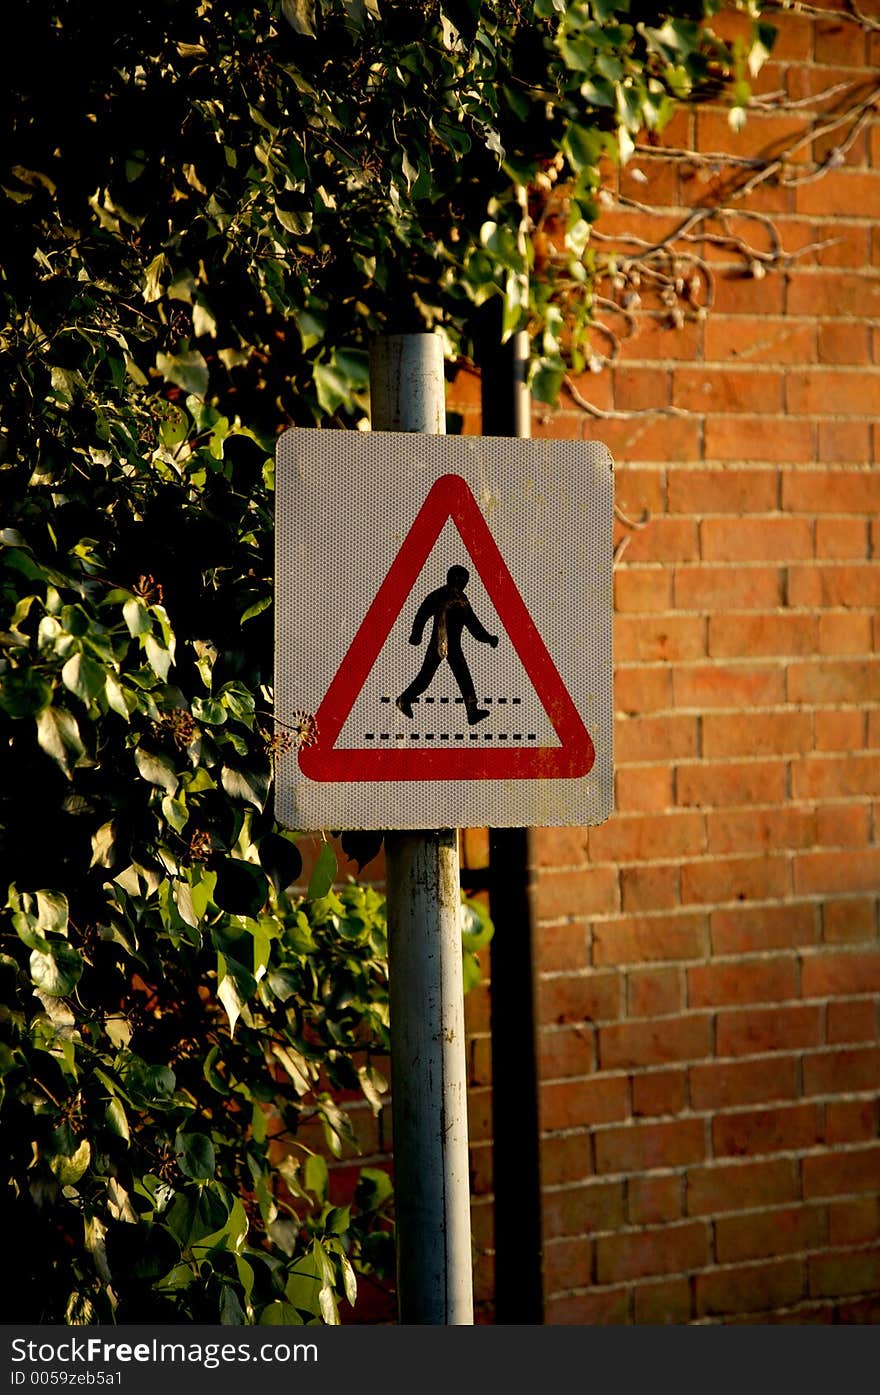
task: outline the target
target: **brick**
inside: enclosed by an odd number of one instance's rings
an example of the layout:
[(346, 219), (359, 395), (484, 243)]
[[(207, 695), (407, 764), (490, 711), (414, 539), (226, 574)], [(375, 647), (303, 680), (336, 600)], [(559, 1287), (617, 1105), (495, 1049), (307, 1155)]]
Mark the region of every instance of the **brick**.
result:
[(865, 1143), (874, 1140), (877, 1135), (877, 1114), (875, 1101), (871, 1099), (830, 1101), (824, 1106), (825, 1122), (823, 1136), (823, 1141), (829, 1145), (853, 1143)]
[(880, 1202), (877, 1197), (866, 1196), (853, 1200), (834, 1202), (828, 1206), (829, 1226), (828, 1242), (832, 1246), (857, 1245), (875, 1241), (880, 1230)]
[(869, 1250), (847, 1251), (811, 1256), (809, 1262), (809, 1287), (811, 1295), (833, 1295), (865, 1293), (880, 1288), (880, 1246)]
[(702, 816), (695, 813), (670, 813), (660, 815), (637, 815), (612, 817), (604, 824), (591, 829), (588, 836), (589, 859), (593, 862), (634, 862), (680, 856), (692, 856), (706, 847), (705, 823)]
[(717, 962), (689, 967), (686, 972), (687, 980), (688, 1006), (692, 1008), (786, 1000), (798, 996), (798, 966), (794, 956), (781, 956), (751, 961)]
[(830, 1045), (848, 1042), (874, 1042), (878, 1035), (878, 1019), (876, 1002), (872, 999), (830, 1001), (827, 1010), (826, 1035)]
[(590, 1073), (595, 1067), (595, 1030), (584, 1023), (561, 1028), (549, 1028), (542, 1015), (540, 1019), (541, 1027), (539, 1038), (539, 1063), (541, 1079), (545, 1081), (574, 1076), (581, 1077)]
[(821, 1154), (812, 1154), (802, 1159), (803, 1193), (805, 1198), (877, 1192), (880, 1188), (880, 1145), (874, 1145), (843, 1150), (837, 1149)]
[(818, 1107), (810, 1104), (771, 1106), (750, 1111), (740, 1110), (727, 1114), (716, 1115), (712, 1122), (713, 1153), (716, 1157), (757, 1155), (808, 1149), (822, 1141), (822, 1119)]
[(591, 868), (572, 871), (538, 871), (533, 888), (533, 909), (537, 920), (569, 919), (573, 917), (618, 910), (619, 900), (617, 874), (615, 868)]
[(672, 1175), (632, 1177), (626, 1181), (626, 1217), (629, 1224), (641, 1226), (661, 1224), (679, 1219), (682, 1213), (683, 1186), (681, 1177), (678, 1173)]
[(614, 576), (614, 603), (617, 611), (642, 613), (669, 610), (672, 602), (672, 575), (667, 568), (652, 567), (648, 568), (624, 566), (616, 569)]
[[(870, 406), (876, 395), (877, 382), (875, 373), (846, 368), (831, 369), (827, 366), (807, 369), (791, 370), (785, 376), (786, 411), (791, 415), (828, 415), (831, 410), (836, 415), (863, 415), (870, 411)], [(793, 478), (790, 474), (783, 477), (787, 482)], [(880, 180), (877, 186), (880, 195)]]
[(627, 515), (639, 520), (647, 509), (652, 515), (666, 512), (666, 474), (664, 469), (635, 468), (628, 465), (615, 467), (614, 493), (616, 506)]
[(623, 1183), (600, 1181), (577, 1186), (546, 1191), (542, 1198), (542, 1216), (545, 1235), (551, 1240), (560, 1236), (575, 1236), (596, 1230), (604, 1230), (624, 1224), (624, 1198)]
[(540, 1109), (542, 1128), (550, 1130), (567, 1129), (586, 1124), (601, 1123), (625, 1119), (629, 1106), (629, 1094), (625, 1077), (602, 1076), (587, 1079), (558, 1081), (542, 1084)]
[[(732, 368), (723, 370), (700, 367), (681, 367), (674, 370), (672, 400), (674, 405), (688, 411), (720, 413), (780, 414), (783, 410), (783, 388), (781, 375), (775, 369)], [(742, 505), (760, 509), (776, 507), (776, 483), (766, 471), (762, 477), (736, 483), (733, 488), (737, 494), (742, 493)], [(711, 503), (706, 506), (706, 511), (717, 511)], [(673, 497), (670, 492), (670, 507), (679, 507), (671, 502)], [(766, 502), (757, 502), (766, 496)]]
[[(624, 459), (635, 462), (662, 462), (670, 458), (696, 458), (700, 450), (700, 428), (697, 420), (689, 418), (659, 418), (648, 417), (624, 420), (602, 420), (600, 433), (596, 433), (608, 447), (614, 459)], [(580, 435), (580, 430), (562, 434), (556, 424), (546, 434), (556, 438), (561, 434)]]
[(830, 207), (834, 208), (836, 214), (844, 217), (864, 215), (866, 207), (876, 207), (880, 201), (880, 173), (841, 169), (827, 173), (821, 182), (825, 186), (821, 189), (816, 185), (803, 185), (795, 189), (795, 208), (798, 213), (810, 215), (820, 215)]
[(673, 569), (673, 598), (675, 607), (682, 610), (771, 610), (782, 604), (783, 595), (783, 575), (779, 567), (711, 565), (679, 565)]
[(621, 812), (632, 811), (650, 812), (668, 808), (673, 804), (673, 771), (670, 765), (659, 766), (641, 765), (615, 770), (615, 794), (616, 806)]
[(771, 424), (765, 417), (731, 416), (725, 417), (709, 417), (705, 426), (705, 456), (706, 460), (731, 461), (763, 461), (783, 463), (812, 460), (815, 456), (814, 433), (812, 423), (783, 417), (774, 418)]
[(865, 714), (861, 711), (827, 711), (817, 711), (814, 715), (815, 741), (815, 751), (833, 751), (860, 750), (865, 744)]
[(800, 1199), (800, 1186), (798, 1164), (794, 1158), (770, 1158), (757, 1161), (726, 1161), (689, 1169), (686, 1174), (686, 1211), (688, 1215), (715, 1214), (748, 1211), (758, 1207), (778, 1205)]
[(804, 1295), (806, 1282), (803, 1262), (797, 1258), (748, 1266), (723, 1268), (699, 1275), (696, 1279), (696, 1309), (699, 1317), (721, 1316), (769, 1311), (792, 1305)]
[(714, 518), (704, 519), (700, 525), (701, 555), (706, 561), (751, 562), (797, 560), (812, 556), (812, 533), (810, 524), (807, 519), (781, 517)]
[(545, 1292), (551, 1294), (560, 1291), (589, 1285), (591, 1268), (592, 1244), (590, 1238), (567, 1236), (564, 1241), (550, 1240), (545, 1243), (543, 1254), (543, 1271)]
[(537, 828), (531, 831), (531, 854), (535, 867), (574, 867), (586, 865), (587, 828), (575, 826), (556, 828)]
[(554, 1023), (560, 1025), (621, 1017), (621, 980), (617, 973), (588, 970), (577, 974), (557, 975), (551, 978), (542, 978), (538, 986), (538, 1000), (539, 1020), (544, 1024)]
[(866, 32), (860, 25), (845, 22), (843, 18), (838, 19), (830, 17), (818, 19), (815, 27), (814, 48), (814, 56), (817, 63), (832, 64), (850, 67), (862, 66), (866, 58)]
[(684, 976), (678, 968), (655, 967), (631, 969), (626, 975), (626, 1015), (630, 1017), (646, 1017), (671, 1015), (680, 1010), (684, 1003)]
[(615, 547), (621, 537), (629, 535), (626, 556), (627, 563), (642, 562), (677, 563), (695, 561), (699, 556), (698, 530), (695, 520), (684, 517), (657, 516), (650, 519), (645, 527), (631, 532), (624, 526), (618, 524), (618, 533), (615, 538)]
[(793, 606), (851, 607), (858, 609), (880, 605), (880, 567), (874, 561), (863, 565), (852, 564), (820, 565), (810, 568), (795, 566), (790, 568), (788, 578), (788, 603)]
[(702, 1160), (705, 1153), (705, 1134), (702, 1119), (683, 1119), (671, 1122), (653, 1123), (636, 1123), (621, 1127), (611, 1126), (595, 1131), (596, 1165), (597, 1173), (641, 1172), (653, 1168), (676, 1167)]
[[(880, 479), (875, 472), (864, 469), (836, 469), (832, 470), (812, 469), (801, 469), (782, 472), (782, 505), (787, 511), (837, 515), (850, 514), (869, 514), (880, 512)], [(830, 391), (826, 379), (825, 386), (826, 395)], [(876, 393), (876, 374), (874, 384)]]
[(880, 950), (873, 949), (837, 953), (825, 951), (804, 957), (802, 971), (804, 996), (843, 996), (863, 993), (880, 992)]
[(690, 1281), (686, 1278), (675, 1279), (641, 1283), (634, 1287), (634, 1322), (638, 1325), (683, 1325), (689, 1323), (693, 1315)]
[(708, 362), (727, 361), (776, 364), (780, 365), (809, 363), (816, 359), (816, 326), (812, 323), (798, 323), (790, 318), (762, 316), (757, 318), (721, 315), (715, 306), (705, 326), (705, 357)]
[(876, 317), (880, 308), (880, 282), (854, 270), (821, 270), (801, 269), (790, 277), (787, 293), (786, 309), (790, 315), (834, 319), (847, 319), (851, 317), (864, 320)]
[[(604, 370), (598, 373), (592, 371), (570, 375), (570, 382), (576, 393), (601, 410), (606, 411), (613, 407), (612, 379), (610, 373)], [(567, 382), (563, 387), (560, 404), (568, 405), (571, 400)]]
[(813, 26), (809, 17), (799, 17), (787, 14), (777, 29), (777, 36), (772, 49), (773, 60), (805, 62), (812, 57), (813, 45)]
[(717, 1261), (722, 1264), (765, 1257), (771, 1258), (808, 1249), (815, 1249), (824, 1243), (828, 1220), (823, 1207), (790, 1206), (758, 1213), (748, 1213), (715, 1221), (715, 1238)]
[(877, 1090), (880, 1086), (880, 1048), (873, 1046), (853, 1046), (808, 1054), (804, 1059), (803, 1070), (803, 1089), (805, 1094), (820, 1094), (829, 1095), (859, 1091)]
[(826, 798), (842, 798), (874, 794), (880, 784), (880, 757), (853, 751), (845, 755), (822, 755), (791, 762), (792, 793), (795, 799)]
[(880, 660), (824, 660), (808, 663), (789, 664), (787, 671), (787, 693), (790, 701), (800, 703), (864, 703), (880, 701)]
[(875, 934), (875, 917), (873, 900), (867, 898), (847, 897), (839, 900), (828, 898), (823, 903), (822, 912), (823, 938), (825, 942), (833, 944), (858, 942), (872, 939)]
[(652, 617), (619, 615), (615, 617), (614, 634), (614, 647), (616, 659), (620, 662), (666, 660), (677, 661), (704, 657), (706, 653), (706, 621), (699, 617), (666, 615), (658, 619)]
[(641, 1230), (636, 1234), (627, 1233), (598, 1237), (595, 1242), (597, 1279), (601, 1283), (612, 1283), (653, 1274), (678, 1273), (703, 1267), (709, 1260), (709, 1239), (706, 1227), (702, 1222), (686, 1222), (681, 1224)]
[[(816, 240), (827, 245), (816, 248), (815, 258), (817, 265), (861, 268), (870, 264), (870, 228), (856, 223), (847, 224), (838, 219), (831, 223), (813, 224)], [(814, 148), (818, 152), (826, 142), (829, 150), (834, 144), (833, 132), (825, 137), (814, 143)], [(857, 140), (846, 154), (847, 161), (857, 154)]]
[(583, 921), (542, 927), (538, 954), (540, 971), (549, 973), (586, 967), (589, 962), (587, 925)]
[(695, 1061), (706, 1057), (711, 1052), (711, 1023), (707, 1015), (693, 1014), (681, 1014), (674, 1018), (640, 1020), (611, 1024), (599, 1029), (599, 1061), (601, 1070), (607, 1070), (668, 1064), (678, 1061)]
[(697, 755), (698, 735), (697, 719), (692, 715), (676, 714), (663, 716), (643, 715), (632, 718), (618, 717), (615, 726), (614, 742), (616, 762), (621, 766), (631, 762), (641, 763), (646, 760), (669, 760)]
[[(821, 613), (818, 618), (818, 653), (824, 655), (867, 654), (872, 648), (872, 621), (875, 617), (869, 612), (844, 611)], [(842, 695), (835, 700), (842, 701), (846, 700)]]
[(492, 1135), (491, 1108), (491, 1092), (489, 1088), (475, 1089), (471, 1088), (468, 1094), (468, 1129), (470, 1142), (490, 1142)]
[(637, 1118), (679, 1114), (687, 1107), (686, 1093), (687, 1077), (683, 1068), (671, 1071), (653, 1071), (631, 1076), (632, 1114)]
[(614, 405), (619, 410), (649, 410), (671, 403), (671, 374), (666, 368), (642, 368), (629, 365), (624, 369), (616, 370), (613, 375), (614, 391)]
[(806, 711), (780, 710), (773, 712), (754, 712), (739, 714), (707, 713), (703, 719), (703, 755), (708, 758), (741, 755), (764, 756), (793, 752), (797, 753), (809, 751), (812, 747), (812, 716)]
[(563, 1296), (550, 1296), (545, 1305), (545, 1322), (550, 1325), (597, 1326), (624, 1325), (631, 1323), (630, 1292), (628, 1288), (609, 1289), (595, 1290)]
[(866, 804), (838, 805), (821, 807), (817, 810), (816, 831), (816, 842), (825, 847), (864, 847), (870, 842), (870, 810)]
[(582, 1181), (593, 1174), (590, 1137), (586, 1131), (555, 1136), (545, 1134), (541, 1141), (541, 1171), (543, 1187), (550, 1188), (561, 1184)]
[(717, 1013), (716, 1051), (719, 1056), (752, 1055), (775, 1051), (790, 1051), (799, 1047), (819, 1046), (822, 1040), (822, 1009), (814, 1005), (799, 1005), (790, 1007), (756, 1008)]
[(678, 863), (667, 865), (645, 865), (624, 867), (620, 873), (621, 899), (622, 909), (629, 913), (650, 910), (672, 909), (678, 905), (680, 900), (679, 881), (680, 871)]
[(705, 916), (697, 914), (633, 917), (606, 923), (597, 923), (593, 930), (593, 961), (597, 964), (636, 964), (651, 962), (677, 961), (703, 958), (708, 951), (708, 923)]
[(817, 519), (815, 529), (816, 558), (832, 560), (863, 559), (868, 556), (868, 543), (867, 520), (855, 517), (840, 518), (831, 516), (822, 516)]
[(716, 278), (713, 308), (721, 315), (742, 315), (758, 317), (763, 314), (772, 315), (780, 314), (783, 310), (784, 288), (781, 278), (757, 278), (739, 264), (730, 267), (726, 275)]
[[(636, 317), (636, 329), (634, 334), (622, 341), (620, 355), (623, 362), (635, 359), (644, 361), (689, 360), (699, 356), (702, 336), (702, 325), (696, 322), (687, 322), (679, 330), (670, 326), (668, 315), (662, 314), (645, 313)], [(640, 218), (639, 223), (643, 236), (665, 236), (675, 228), (674, 220), (663, 220), (659, 226), (649, 230)], [(602, 218), (603, 231), (609, 226), (608, 217), (604, 212)]]
[(818, 910), (815, 904), (806, 902), (772, 906), (751, 906), (713, 911), (710, 920), (710, 924), (713, 952), (717, 954), (736, 954), (817, 944), (819, 936)]
[(750, 657), (793, 654), (801, 655), (814, 653), (817, 641), (817, 622), (813, 615), (801, 613), (782, 614), (729, 614), (709, 617), (708, 651), (711, 658)]
[(693, 903), (718, 903), (726, 901), (781, 898), (788, 892), (790, 881), (789, 861), (784, 857), (765, 856), (757, 858), (708, 859), (702, 862), (685, 864), (681, 871), (681, 904), (686, 905)]
[(781, 802), (785, 796), (785, 765), (783, 761), (715, 762), (706, 760), (690, 765), (677, 765), (675, 775), (676, 801), (680, 806), (695, 806), (705, 808)]
[(842, 421), (835, 418), (830, 420), (818, 422), (818, 458), (825, 464), (863, 465), (869, 462), (871, 457), (870, 430), (871, 423), (867, 421)]
[(794, 858), (793, 869), (795, 892), (808, 895), (824, 892), (838, 893), (876, 890), (880, 885), (880, 847), (861, 851), (846, 851), (842, 850), (797, 853)]
[(672, 708), (672, 675), (668, 667), (646, 665), (637, 667), (619, 667), (614, 676), (614, 699), (618, 715), (633, 716)]
[(703, 712), (707, 707), (750, 708), (782, 704), (785, 697), (784, 675), (776, 665), (757, 667), (741, 665), (724, 665), (716, 662), (709, 665), (676, 668), (671, 675), (673, 700), (678, 709), (694, 708)]
[(724, 855), (756, 849), (773, 850), (808, 847), (816, 841), (817, 827), (816, 814), (809, 808), (792, 807), (778, 808), (743, 811), (710, 812), (707, 817), (708, 852)]
[(690, 1095), (692, 1107), (697, 1110), (713, 1110), (777, 1100), (794, 1099), (799, 1093), (799, 1079), (796, 1058), (779, 1056), (742, 1061), (709, 1062), (692, 1065), (689, 1070)]
[(818, 325), (818, 358), (820, 363), (835, 364), (862, 364), (870, 362), (870, 349), (867, 325), (847, 322), (823, 322)]
[[(753, 121), (751, 114), (742, 130), (734, 131), (724, 113), (707, 108), (697, 110), (697, 143), (702, 150), (725, 152), (738, 155), (766, 158), (783, 150), (803, 133), (803, 120), (797, 113), (780, 115), (756, 114)], [(749, 37), (744, 30), (742, 38)]]

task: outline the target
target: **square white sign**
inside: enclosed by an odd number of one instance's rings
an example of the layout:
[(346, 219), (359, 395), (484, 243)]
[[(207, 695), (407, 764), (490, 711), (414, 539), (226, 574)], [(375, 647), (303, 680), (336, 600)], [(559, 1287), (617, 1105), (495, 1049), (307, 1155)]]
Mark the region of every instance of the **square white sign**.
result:
[(297, 831), (575, 825), (597, 824), (611, 814), (613, 794), (612, 536), (613, 532), (613, 464), (606, 446), (595, 442), (293, 429), (279, 437), (276, 461), (275, 705), (278, 743), (275, 806), (277, 821)]

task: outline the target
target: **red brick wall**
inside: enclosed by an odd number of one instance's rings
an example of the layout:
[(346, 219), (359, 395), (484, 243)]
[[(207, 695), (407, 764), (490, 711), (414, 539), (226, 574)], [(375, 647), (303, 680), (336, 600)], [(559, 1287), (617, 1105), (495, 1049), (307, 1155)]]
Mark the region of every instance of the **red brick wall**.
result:
[[(826, 18), (779, 14), (780, 41), (755, 86), (770, 104), (734, 135), (721, 108), (678, 116), (658, 147), (639, 152), (619, 177), (610, 175), (596, 250), (631, 258), (681, 225), (691, 209), (724, 200), (730, 214), (694, 225), (663, 265), (674, 283), (606, 281), (600, 316), (610, 332), (594, 337), (602, 371), (581, 373), (554, 411), (535, 404), (532, 434), (604, 440), (617, 461), (617, 506), (636, 529), (621, 521), (616, 587), (616, 814), (598, 829), (535, 830), (531, 837), (533, 908), (539, 943), (546, 1317), (547, 1323), (856, 1322), (880, 1321), (880, 1044), (878, 1040), (880, 837), (880, 565), (880, 273), (880, 122), (855, 106), (876, 91), (880, 37), (825, 0)], [(472, 1119), (479, 1299), (491, 1299), (491, 1196), (487, 1015), (484, 994), (471, 1001)], [(667, 153), (692, 150), (765, 161), (813, 130), (770, 176), (737, 193), (762, 168)], [(476, 379), (460, 373), (449, 401), (469, 432), (480, 430)], [(821, 178), (816, 163), (839, 149)], [(850, 121), (825, 131), (850, 106)]]

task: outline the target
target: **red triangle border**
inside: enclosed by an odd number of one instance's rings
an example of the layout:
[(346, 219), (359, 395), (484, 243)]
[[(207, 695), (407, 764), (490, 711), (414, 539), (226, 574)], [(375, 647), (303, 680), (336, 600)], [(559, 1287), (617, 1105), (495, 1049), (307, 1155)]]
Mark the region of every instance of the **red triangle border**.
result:
[[(313, 781), (330, 782), (429, 780), (482, 780), (575, 778), (587, 775), (595, 761), (594, 745), (512, 578), (499, 549), (464, 477), (447, 473), (434, 482), (315, 714), (317, 742), (299, 750), (300, 771)], [(398, 748), (336, 748), (335, 744), (389, 634), (409, 596), (433, 546), (449, 518), (453, 521), (493, 604), (561, 743), (560, 747)]]

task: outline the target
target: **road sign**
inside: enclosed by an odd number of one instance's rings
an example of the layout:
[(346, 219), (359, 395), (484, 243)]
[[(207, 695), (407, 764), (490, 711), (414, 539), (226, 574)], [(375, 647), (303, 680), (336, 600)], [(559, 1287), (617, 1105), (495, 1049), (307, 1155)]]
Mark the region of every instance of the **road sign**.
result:
[(607, 449), (598, 443), (295, 429), (277, 443), (275, 719), (293, 744), (276, 765), (276, 816), (288, 828), (315, 830), (593, 824), (609, 816), (612, 799), (612, 578), (613, 466)]

